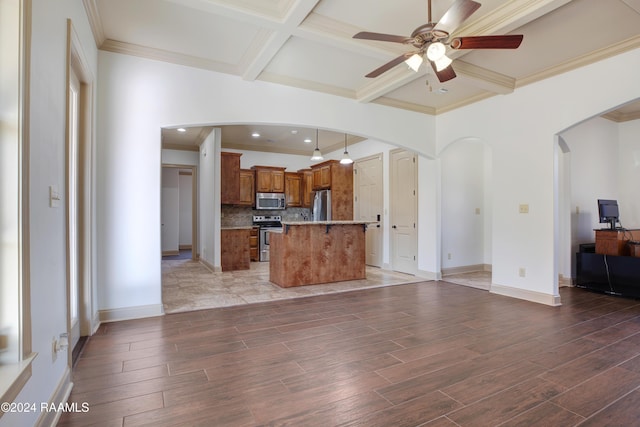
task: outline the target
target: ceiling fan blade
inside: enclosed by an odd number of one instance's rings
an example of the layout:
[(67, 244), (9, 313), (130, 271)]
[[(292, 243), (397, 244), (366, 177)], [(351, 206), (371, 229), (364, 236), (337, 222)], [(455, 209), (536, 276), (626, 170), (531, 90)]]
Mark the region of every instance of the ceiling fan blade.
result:
[(407, 54), (404, 54), (390, 61), (366, 75), (365, 77), (369, 78), (373, 78), (377, 77), (390, 69), (403, 62), (407, 59)]
[(368, 32), (359, 32), (353, 36), (353, 38), (379, 41), (383, 41), (399, 43), (407, 43), (413, 40), (412, 39), (404, 36), (393, 35), (380, 33)]
[(433, 31), (442, 31), (448, 34), (452, 33), (482, 5), (480, 3), (470, 0), (457, 0), (445, 13), (436, 25)]
[(523, 35), (495, 35), (491, 36), (480, 36), (458, 37), (451, 40), (450, 47), (454, 49), (515, 49), (519, 47), (523, 39)]
[(436, 66), (434, 62), (432, 61), (428, 61), (430, 62), (433, 69), (433, 70), (441, 83), (443, 83), (452, 79), (456, 77), (456, 74), (451, 65), (445, 68), (440, 71), (438, 71)]

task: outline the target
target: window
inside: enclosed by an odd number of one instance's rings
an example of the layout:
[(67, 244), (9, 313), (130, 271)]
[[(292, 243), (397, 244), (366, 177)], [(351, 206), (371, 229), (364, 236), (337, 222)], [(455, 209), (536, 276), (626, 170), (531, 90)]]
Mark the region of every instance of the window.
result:
[(0, 0), (0, 183), (0, 279), (0, 401), (13, 401), (31, 375), (31, 362), (33, 358), (31, 351), (30, 312), (28, 278), (28, 259), (23, 243), (28, 241), (28, 209), (24, 178), (28, 176), (27, 159), (27, 127), (24, 113), (26, 109), (25, 101), (27, 68), (28, 41), (25, 26), (30, 20), (24, 17), (30, 13), (30, 0)]

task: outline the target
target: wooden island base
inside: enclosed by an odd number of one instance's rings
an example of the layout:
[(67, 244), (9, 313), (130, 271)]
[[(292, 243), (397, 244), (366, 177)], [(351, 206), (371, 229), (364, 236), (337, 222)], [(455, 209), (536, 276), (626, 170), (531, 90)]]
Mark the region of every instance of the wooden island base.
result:
[(290, 287), (362, 279), (366, 278), (365, 259), (365, 224), (361, 222), (341, 221), (328, 222), (307, 222), (283, 223), (284, 229), (282, 233), (270, 233), (270, 281), (282, 287)]

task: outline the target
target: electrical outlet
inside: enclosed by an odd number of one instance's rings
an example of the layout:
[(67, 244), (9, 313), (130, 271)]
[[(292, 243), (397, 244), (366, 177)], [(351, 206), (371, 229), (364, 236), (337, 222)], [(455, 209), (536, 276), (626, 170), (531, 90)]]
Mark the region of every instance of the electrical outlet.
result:
[(451, 260), (452, 258), (452, 254), (450, 253), (448, 253), (448, 259)]
[(525, 277), (526, 275), (526, 269), (524, 267), (520, 267), (519, 270), (519, 276), (521, 277)]
[(576, 205), (575, 212), (578, 216), (580, 213), (580, 207), (578, 206), (577, 207)]
[(519, 207), (519, 213), (523, 213), (524, 214), (529, 213), (529, 205), (527, 204), (520, 204)]
[(475, 213), (476, 215), (480, 215), (481, 210), (479, 209), (481, 208), (475, 208)]

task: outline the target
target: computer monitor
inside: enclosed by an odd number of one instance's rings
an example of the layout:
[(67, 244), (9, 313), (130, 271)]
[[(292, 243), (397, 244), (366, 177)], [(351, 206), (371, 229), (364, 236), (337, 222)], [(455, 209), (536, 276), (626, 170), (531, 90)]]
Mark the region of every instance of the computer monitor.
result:
[(616, 229), (616, 224), (619, 220), (619, 210), (617, 201), (615, 200), (598, 199), (599, 223), (606, 223), (610, 224), (610, 229)]

